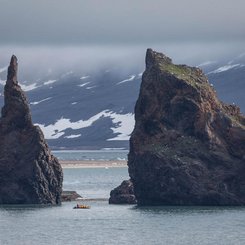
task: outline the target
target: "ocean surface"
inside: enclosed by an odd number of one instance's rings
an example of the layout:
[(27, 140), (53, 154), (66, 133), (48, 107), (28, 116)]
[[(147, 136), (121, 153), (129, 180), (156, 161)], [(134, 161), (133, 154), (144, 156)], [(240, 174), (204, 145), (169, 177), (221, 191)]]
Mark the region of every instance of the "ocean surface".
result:
[[(199, 244), (208, 245), (212, 244), (217, 245), (245, 245), (245, 207), (171, 207), (167, 206), (163, 207), (138, 207), (134, 205), (109, 205), (107, 201), (87, 201), (82, 203), (90, 205), (92, 209), (77, 210), (73, 209), (77, 202), (70, 202), (64, 203), (60, 206), (52, 206), (46, 207), (30, 205), (31, 206), (0, 206), (0, 245), (27, 245), (66, 244), (71, 245), (86, 244), (90, 245), (125, 244), (145, 245), (152, 244), (164, 244), (175, 245), (180, 244), (195, 245)], [(84, 197), (89, 198), (108, 198), (111, 189), (120, 184), (124, 179), (128, 179), (127, 168), (84, 168), (80, 169), (64, 169), (64, 190), (75, 190)]]

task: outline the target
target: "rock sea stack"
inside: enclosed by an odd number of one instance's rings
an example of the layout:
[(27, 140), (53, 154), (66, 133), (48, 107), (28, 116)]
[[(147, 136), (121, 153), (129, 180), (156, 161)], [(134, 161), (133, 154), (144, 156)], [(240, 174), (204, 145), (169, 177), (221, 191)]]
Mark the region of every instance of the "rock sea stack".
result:
[(130, 180), (126, 180), (122, 182), (120, 186), (116, 187), (115, 189), (111, 191), (109, 200), (109, 204), (136, 204), (137, 202), (134, 193), (134, 188), (132, 183)]
[(27, 99), (17, 81), (17, 71), (18, 65), (16, 56), (12, 56), (8, 70), (7, 80), (4, 89), (4, 105), (2, 109), (2, 116), (0, 119), (0, 204), (61, 204), (61, 199), (63, 175), (61, 166), (58, 161), (51, 153), (46, 143), (42, 132), (38, 126), (34, 126), (31, 119), (30, 111)]
[(146, 55), (146, 69), (143, 74), (140, 92), (135, 108), (135, 127), (130, 139), (130, 150), (128, 158), (129, 175), (134, 186), (134, 192), (139, 205), (245, 205), (245, 118), (240, 112), (239, 108), (233, 105), (228, 105), (218, 100), (214, 90), (203, 73), (199, 68), (173, 64), (171, 59), (160, 53), (148, 49)]

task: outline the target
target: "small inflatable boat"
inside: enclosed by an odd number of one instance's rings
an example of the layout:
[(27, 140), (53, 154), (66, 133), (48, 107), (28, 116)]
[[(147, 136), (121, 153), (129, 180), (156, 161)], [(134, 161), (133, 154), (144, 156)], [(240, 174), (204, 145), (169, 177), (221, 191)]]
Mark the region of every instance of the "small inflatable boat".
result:
[(77, 204), (73, 209), (90, 209), (90, 206), (81, 204)]

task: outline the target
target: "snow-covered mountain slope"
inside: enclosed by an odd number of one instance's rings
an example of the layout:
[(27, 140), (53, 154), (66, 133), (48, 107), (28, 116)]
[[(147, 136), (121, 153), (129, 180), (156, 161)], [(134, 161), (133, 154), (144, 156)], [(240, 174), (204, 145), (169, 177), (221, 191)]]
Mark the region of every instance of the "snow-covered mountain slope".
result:
[[(124, 71), (112, 68), (79, 74), (71, 71), (65, 71), (59, 74), (46, 74), (42, 77), (34, 80), (25, 76), (26, 81), (20, 81), (23, 89), (27, 92), (32, 112), (33, 121), (41, 127), (51, 148), (56, 149), (89, 149), (112, 148), (128, 148), (128, 140), (134, 126), (134, 115), (133, 115), (135, 103), (138, 96), (142, 73), (142, 70)], [(242, 55), (228, 62), (210, 61), (206, 61), (199, 65), (206, 73), (210, 81), (214, 86), (219, 96), (224, 102), (237, 104), (241, 107), (241, 111), (245, 114), (245, 55)], [(0, 67), (0, 104), (1, 108), (3, 104), (3, 87), (6, 77), (6, 66)]]
[[(29, 83), (24, 82), (20, 83), (22, 87), (27, 93), (31, 108), (33, 121), (41, 127), (50, 146), (55, 149), (60, 148), (82, 149), (85, 148), (102, 148), (106, 147), (113, 148), (128, 148), (128, 140), (134, 126), (134, 106), (137, 98), (142, 75), (140, 71), (133, 74), (125, 72), (125, 74), (115, 71), (106, 71), (95, 72), (91, 74), (75, 74), (71, 72), (59, 75), (56, 79), (46, 79)], [(3, 92), (3, 86), (0, 85), (0, 91)]]

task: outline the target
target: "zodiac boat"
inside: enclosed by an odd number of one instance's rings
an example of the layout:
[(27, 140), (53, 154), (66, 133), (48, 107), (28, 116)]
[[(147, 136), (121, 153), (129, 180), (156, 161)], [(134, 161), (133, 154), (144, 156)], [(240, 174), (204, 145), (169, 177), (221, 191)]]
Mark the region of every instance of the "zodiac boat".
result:
[(82, 204), (78, 204), (72, 209), (90, 209), (90, 206)]

